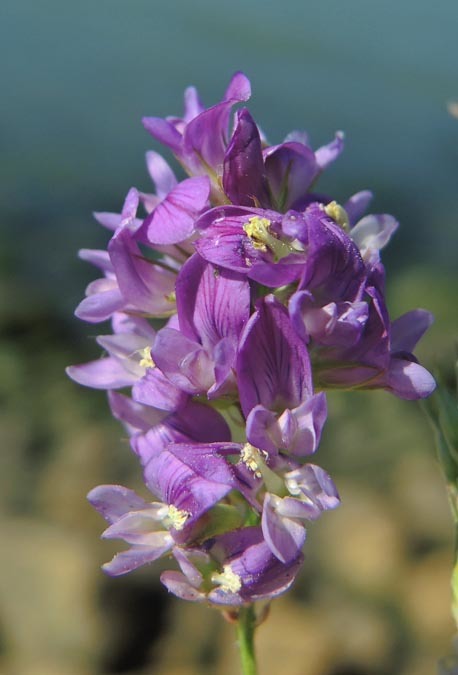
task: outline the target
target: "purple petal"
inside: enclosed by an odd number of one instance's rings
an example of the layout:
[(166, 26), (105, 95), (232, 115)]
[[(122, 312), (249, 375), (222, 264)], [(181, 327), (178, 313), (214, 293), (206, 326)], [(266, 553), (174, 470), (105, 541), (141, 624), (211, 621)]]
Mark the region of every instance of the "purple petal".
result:
[(282, 411), (286, 408), (295, 408), (312, 393), (310, 363), (306, 347), (295, 331), (284, 307), (271, 295), (258, 304), (257, 309), (247, 324), (241, 339), (237, 367), (240, 400), (243, 411), (246, 417), (251, 409), (260, 404), (269, 409)]
[[(78, 253), (79, 258), (94, 265), (100, 269), (104, 272), (113, 272), (113, 268), (108, 252), (104, 250), (90, 249), (80, 249)], [(119, 214), (117, 218), (120, 218)]]
[(200, 394), (206, 392), (214, 383), (214, 372), (213, 363), (209, 355), (200, 344), (187, 338), (179, 331), (168, 328), (163, 328), (158, 333), (152, 351), (153, 359), (160, 369), (171, 382), (183, 391), (190, 394)]
[(352, 195), (343, 206), (348, 216), (349, 220), (351, 226), (355, 225), (363, 216), (373, 198), (372, 192), (365, 190)]
[(307, 464), (297, 469), (285, 474), (285, 483), (291, 495), (296, 496), (302, 500), (310, 502), (321, 510), (335, 509), (340, 503), (340, 499), (335, 485), (328, 473), (324, 471), (321, 467), (311, 464)]
[(223, 338), (232, 337), (235, 341), (240, 334), (244, 325), (248, 319), (250, 310), (250, 290), (248, 282), (242, 275), (226, 270), (221, 270), (203, 260), (199, 255), (195, 254), (184, 265), (177, 279), (176, 288), (177, 307), (181, 331), (189, 338), (197, 341), (207, 348), (213, 347)]
[(166, 316), (174, 310), (174, 304), (169, 298), (174, 290), (175, 274), (158, 266), (143, 258), (129, 230), (125, 228), (118, 231), (112, 239), (108, 248), (121, 292), (125, 300), (141, 311), (157, 316)]
[(126, 304), (125, 300), (118, 289), (114, 289), (88, 295), (77, 307), (75, 311), (75, 316), (85, 321), (92, 323), (98, 323), (109, 319), (115, 312), (120, 311), (125, 308)]
[(144, 221), (143, 226), (146, 230), (148, 240), (151, 244), (166, 245), (182, 242), (191, 236), (197, 216), (207, 203), (210, 191), (210, 183), (207, 176), (186, 179), (178, 184), (163, 200)]
[(173, 412), (179, 409), (185, 405), (188, 399), (188, 395), (171, 383), (158, 368), (149, 368), (141, 379), (136, 381), (132, 390), (132, 396), (134, 400), (145, 405), (164, 410)]
[(280, 211), (290, 208), (296, 202), (304, 197), (319, 172), (319, 168), (313, 151), (308, 147), (299, 143), (288, 142), (268, 149), (265, 153), (265, 162), (269, 185), (277, 205)]
[(157, 410), (151, 407), (142, 405), (136, 402), (124, 395), (109, 391), (108, 395), (111, 411), (114, 417), (127, 425), (129, 429), (145, 431), (159, 424), (168, 414), (161, 410)]
[(406, 313), (391, 323), (391, 351), (394, 352), (402, 351), (407, 352), (412, 352), (420, 339), (434, 321), (434, 317), (429, 311), (418, 309)]
[(409, 400), (415, 400), (424, 398), (430, 395), (436, 387), (436, 382), (430, 373), (423, 367), (419, 364), (412, 361), (396, 358), (392, 358), (390, 365), (382, 386), (386, 388), (398, 397)]

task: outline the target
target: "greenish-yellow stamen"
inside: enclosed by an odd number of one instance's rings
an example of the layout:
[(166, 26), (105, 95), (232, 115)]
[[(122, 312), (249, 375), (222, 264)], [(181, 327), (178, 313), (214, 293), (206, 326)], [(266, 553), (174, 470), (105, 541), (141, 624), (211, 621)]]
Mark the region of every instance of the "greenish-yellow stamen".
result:
[(139, 351), (141, 358), (139, 362), (140, 367), (147, 368), (153, 368), (155, 367), (155, 363), (152, 358), (151, 355), (151, 349), (150, 347), (146, 347)]
[(191, 514), (186, 511), (178, 509), (173, 505), (169, 505), (167, 514), (166, 518), (168, 522), (168, 526), (173, 528), (177, 530), (182, 530), (186, 522)]
[(247, 442), (241, 449), (240, 459), (247, 467), (257, 478), (261, 478), (262, 474), (260, 468), (261, 470), (262, 462), (261, 451), (257, 448)]
[(348, 215), (344, 208), (334, 200), (324, 207), (325, 213), (337, 223), (343, 230), (347, 231), (350, 229), (350, 225)]
[(253, 216), (242, 226), (245, 232), (251, 241), (252, 246), (257, 250), (265, 253), (269, 248), (274, 255), (276, 261), (290, 254), (292, 250), (287, 244), (279, 239), (270, 229), (271, 223), (269, 219), (258, 216)]
[(222, 590), (226, 592), (237, 593), (241, 589), (242, 585), (241, 578), (231, 569), (230, 565), (224, 565), (222, 573), (213, 573), (211, 577), (211, 581), (216, 584), (220, 586)]

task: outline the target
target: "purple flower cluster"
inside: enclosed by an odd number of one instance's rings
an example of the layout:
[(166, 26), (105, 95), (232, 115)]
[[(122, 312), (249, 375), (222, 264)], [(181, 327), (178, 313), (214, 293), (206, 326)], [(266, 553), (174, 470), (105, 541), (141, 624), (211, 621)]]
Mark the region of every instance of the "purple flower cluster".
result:
[[(384, 272), (379, 253), (398, 225), (390, 215), (363, 215), (372, 197), (368, 191), (356, 193), (343, 206), (313, 190), (316, 179), (342, 152), (344, 138), (339, 132), (329, 144), (313, 151), (305, 133), (293, 132), (280, 145), (270, 146), (245, 106), (237, 111), (231, 130), (232, 108), (250, 98), (250, 83), (242, 73), (236, 73), (220, 103), (205, 109), (194, 87), (186, 90), (184, 117), (144, 118), (146, 131), (170, 149), (189, 177), (179, 182), (167, 162), (156, 152), (147, 153), (147, 167), (156, 190), (153, 195), (130, 189), (120, 214), (96, 213), (97, 221), (113, 232), (106, 251), (84, 250), (79, 255), (100, 269), (102, 277), (91, 283), (75, 314), (92, 324), (111, 319), (112, 333), (96, 338), (105, 355), (96, 361), (68, 368), (69, 376), (82, 385), (107, 390), (112, 414), (124, 424), (154, 501), (147, 501), (122, 486), (104, 485), (90, 491), (89, 501), (110, 523), (102, 536), (122, 539), (131, 546), (103, 567), (109, 574), (120, 575), (164, 556), (176, 559), (177, 569), (161, 574), (163, 585), (180, 598), (223, 605), (238, 605), (281, 594), (292, 584), (301, 566), (307, 524), (340, 503), (336, 487), (326, 471), (306, 460), (316, 451), (327, 414), (325, 388), (385, 389), (405, 399), (422, 398), (434, 389), (434, 380), (411, 353), (416, 343), (432, 321), (429, 313), (415, 309), (391, 323), (384, 298)], [(117, 391), (130, 388), (130, 395)]]

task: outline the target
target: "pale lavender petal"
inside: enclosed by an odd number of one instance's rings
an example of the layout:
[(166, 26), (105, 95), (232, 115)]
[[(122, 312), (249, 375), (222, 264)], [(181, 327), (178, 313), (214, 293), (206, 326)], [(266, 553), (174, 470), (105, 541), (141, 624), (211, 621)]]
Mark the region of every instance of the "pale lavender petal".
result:
[(80, 249), (78, 253), (79, 258), (94, 265), (100, 269), (104, 272), (113, 272), (113, 268), (108, 252), (104, 250), (90, 249)]
[(134, 400), (145, 405), (168, 411), (175, 411), (184, 406), (188, 399), (188, 395), (177, 387), (166, 378), (159, 368), (149, 368), (141, 379), (136, 381), (132, 390), (132, 396)]
[(90, 503), (109, 523), (113, 523), (130, 511), (147, 508), (150, 505), (133, 491), (120, 485), (101, 485), (89, 491), (87, 498)]
[(142, 405), (123, 395), (109, 390), (108, 395), (111, 410), (114, 417), (127, 425), (128, 430), (141, 431), (145, 431), (157, 425), (167, 416), (167, 412)]
[(286, 474), (285, 475), (285, 483), (287, 488), (293, 497), (297, 497), (304, 501), (308, 501), (315, 505), (321, 510), (335, 509), (340, 503), (340, 499), (335, 485), (328, 473), (318, 466), (311, 464), (307, 464)]
[(174, 125), (164, 119), (155, 117), (144, 117), (142, 120), (143, 125), (147, 132), (151, 134), (154, 138), (168, 147), (176, 154), (179, 155), (182, 135), (175, 129)]
[(206, 392), (214, 383), (214, 375), (213, 362), (208, 354), (199, 343), (190, 340), (178, 331), (168, 328), (163, 328), (158, 333), (152, 351), (153, 360), (170, 381), (179, 388), (188, 393), (195, 394)]
[(174, 542), (172, 537), (167, 533), (163, 533), (162, 540), (159, 536), (156, 547), (148, 546), (134, 546), (130, 549), (116, 555), (110, 562), (103, 565), (102, 569), (111, 576), (117, 576), (125, 574), (139, 567), (158, 559), (170, 550)]
[(334, 140), (328, 144), (319, 148), (315, 153), (317, 163), (321, 170), (326, 169), (331, 163), (335, 161), (344, 149), (344, 135), (342, 131), (337, 131)]
[(167, 588), (167, 590), (179, 598), (185, 600), (195, 602), (202, 602), (206, 601), (206, 597), (204, 593), (199, 591), (193, 586), (189, 582), (185, 575), (177, 571), (166, 571), (161, 574), (160, 579), (161, 583)]
[(251, 85), (249, 80), (241, 71), (237, 71), (232, 77), (224, 96), (224, 100), (245, 101), (249, 99), (251, 95)]
[(114, 231), (118, 228), (121, 221), (121, 214), (117, 213), (109, 212), (93, 212), (93, 215), (97, 222), (108, 229)]
[(415, 400), (424, 398), (430, 395), (436, 387), (436, 383), (430, 372), (416, 362), (399, 358), (392, 358), (390, 364), (388, 371), (383, 379), (382, 385), (398, 397), (409, 400)]
[(174, 189), (177, 184), (177, 180), (172, 170), (168, 164), (159, 153), (152, 151), (146, 152), (146, 159), (148, 171), (155, 185), (157, 196), (162, 199), (170, 192)]
[(115, 289), (89, 295), (78, 305), (75, 311), (75, 316), (90, 323), (96, 323), (104, 321), (110, 318), (115, 312), (120, 311), (125, 308), (126, 302), (118, 289)]
[(373, 193), (367, 190), (365, 190), (354, 194), (344, 203), (343, 207), (348, 215), (349, 221), (351, 226), (355, 225), (363, 216), (373, 198)]
[(121, 539), (130, 544), (156, 547), (158, 543), (163, 545), (165, 531), (162, 521), (167, 515), (168, 511), (168, 506), (160, 503), (153, 503), (140, 510), (133, 510), (125, 514), (109, 526), (102, 534), (102, 538), (107, 539)]
[(116, 358), (108, 357), (83, 364), (66, 368), (67, 375), (76, 382), (82, 385), (98, 389), (116, 389), (131, 385), (136, 381), (137, 377), (133, 374), (128, 372)]
[(387, 245), (392, 235), (397, 229), (399, 224), (393, 216), (386, 214), (369, 215), (362, 218), (350, 231), (350, 236), (360, 250), (364, 259), (372, 251), (378, 251)]
[(189, 123), (192, 119), (202, 112), (204, 111), (205, 107), (202, 102), (200, 98), (196, 88), (192, 86), (185, 89), (184, 96), (184, 115), (183, 119), (185, 123)]
[(262, 518), (262, 529), (265, 540), (271, 550), (280, 561), (287, 563), (297, 558), (304, 544), (306, 537), (306, 531), (304, 526), (295, 520), (279, 514), (277, 510), (282, 500), (275, 496), (267, 493), (264, 500)]

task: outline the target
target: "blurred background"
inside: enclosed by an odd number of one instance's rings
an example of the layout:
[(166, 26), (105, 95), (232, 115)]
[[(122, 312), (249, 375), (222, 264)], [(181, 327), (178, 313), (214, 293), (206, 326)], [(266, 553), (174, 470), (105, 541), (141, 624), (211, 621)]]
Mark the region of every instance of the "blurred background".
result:
[[(234, 70), (242, 69), (251, 79), (254, 93), (249, 106), (271, 143), (280, 142), (291, 129), (308, 129), (315, 148), (331, 139), (338, 128), (346, 131), (346, 151), (318, 185), (341, 201), (362, 188), (376, 193), (372, 211), (393, 213), (402, 225), (384, 256), (389, 282), (389, 307), (393, 317), (418, 306), (433, 311), (437, 320), (417, 352), (425, 365), (451, 379), (457, 314), (458, 122), (447, 111), (447, 103), (458, 99), (457, 0), (387, 0), (382, 4), (362, 0), (266, 3), (259, 0), (210, 1), (84, 0), (74, 3), (46, 0), (3, 0), (0, 9), (1, 80), (0, 127), (0, 322), (0, 431), (2, 450), (0, 457), (0, 674), (5, 675), (234, 675), (239, 672), (232, 627), (224, 624), (213, 611), (174, 600), (158, 583), (160, 564), (116, 580), (105, 578), (98, 567), (115, 552), (117, 545), (99, 541), (104, 521), (86, 504), (85, 493), (99, 483), (119, 482), (141, 490), (139, 472), (121, 428), (111, 420), (103, 392), (82, 389), (65, 378), (64, 366), (98, 357), (94, 336), (103, 330), (77, 322), (72, 313), (95, 272), (76, 258), (78, 248), (105, 247), (107, 234), (91, 217), (92, 210), (118, 211), (130, 186), (151, 190), (143, 161), (146, 149), (159, 149), (140, 125), (142, 115), (181, 114), (183, 88), (195, 83), (208, 106), (219, 100)], [(329, 396), (330, 416), (318, 462), (334, 473), (344, 505), (310, 528), (305, 569), (293, 593), (276, 602), (258, 637), (260, 671), (269, 675), (431, 675), (438, 658), (449, 650), (454, 630), (449, 611), (449, 577), (452, 559), (452, 528), (431, 431), (418, 405), (377, 392)]]

